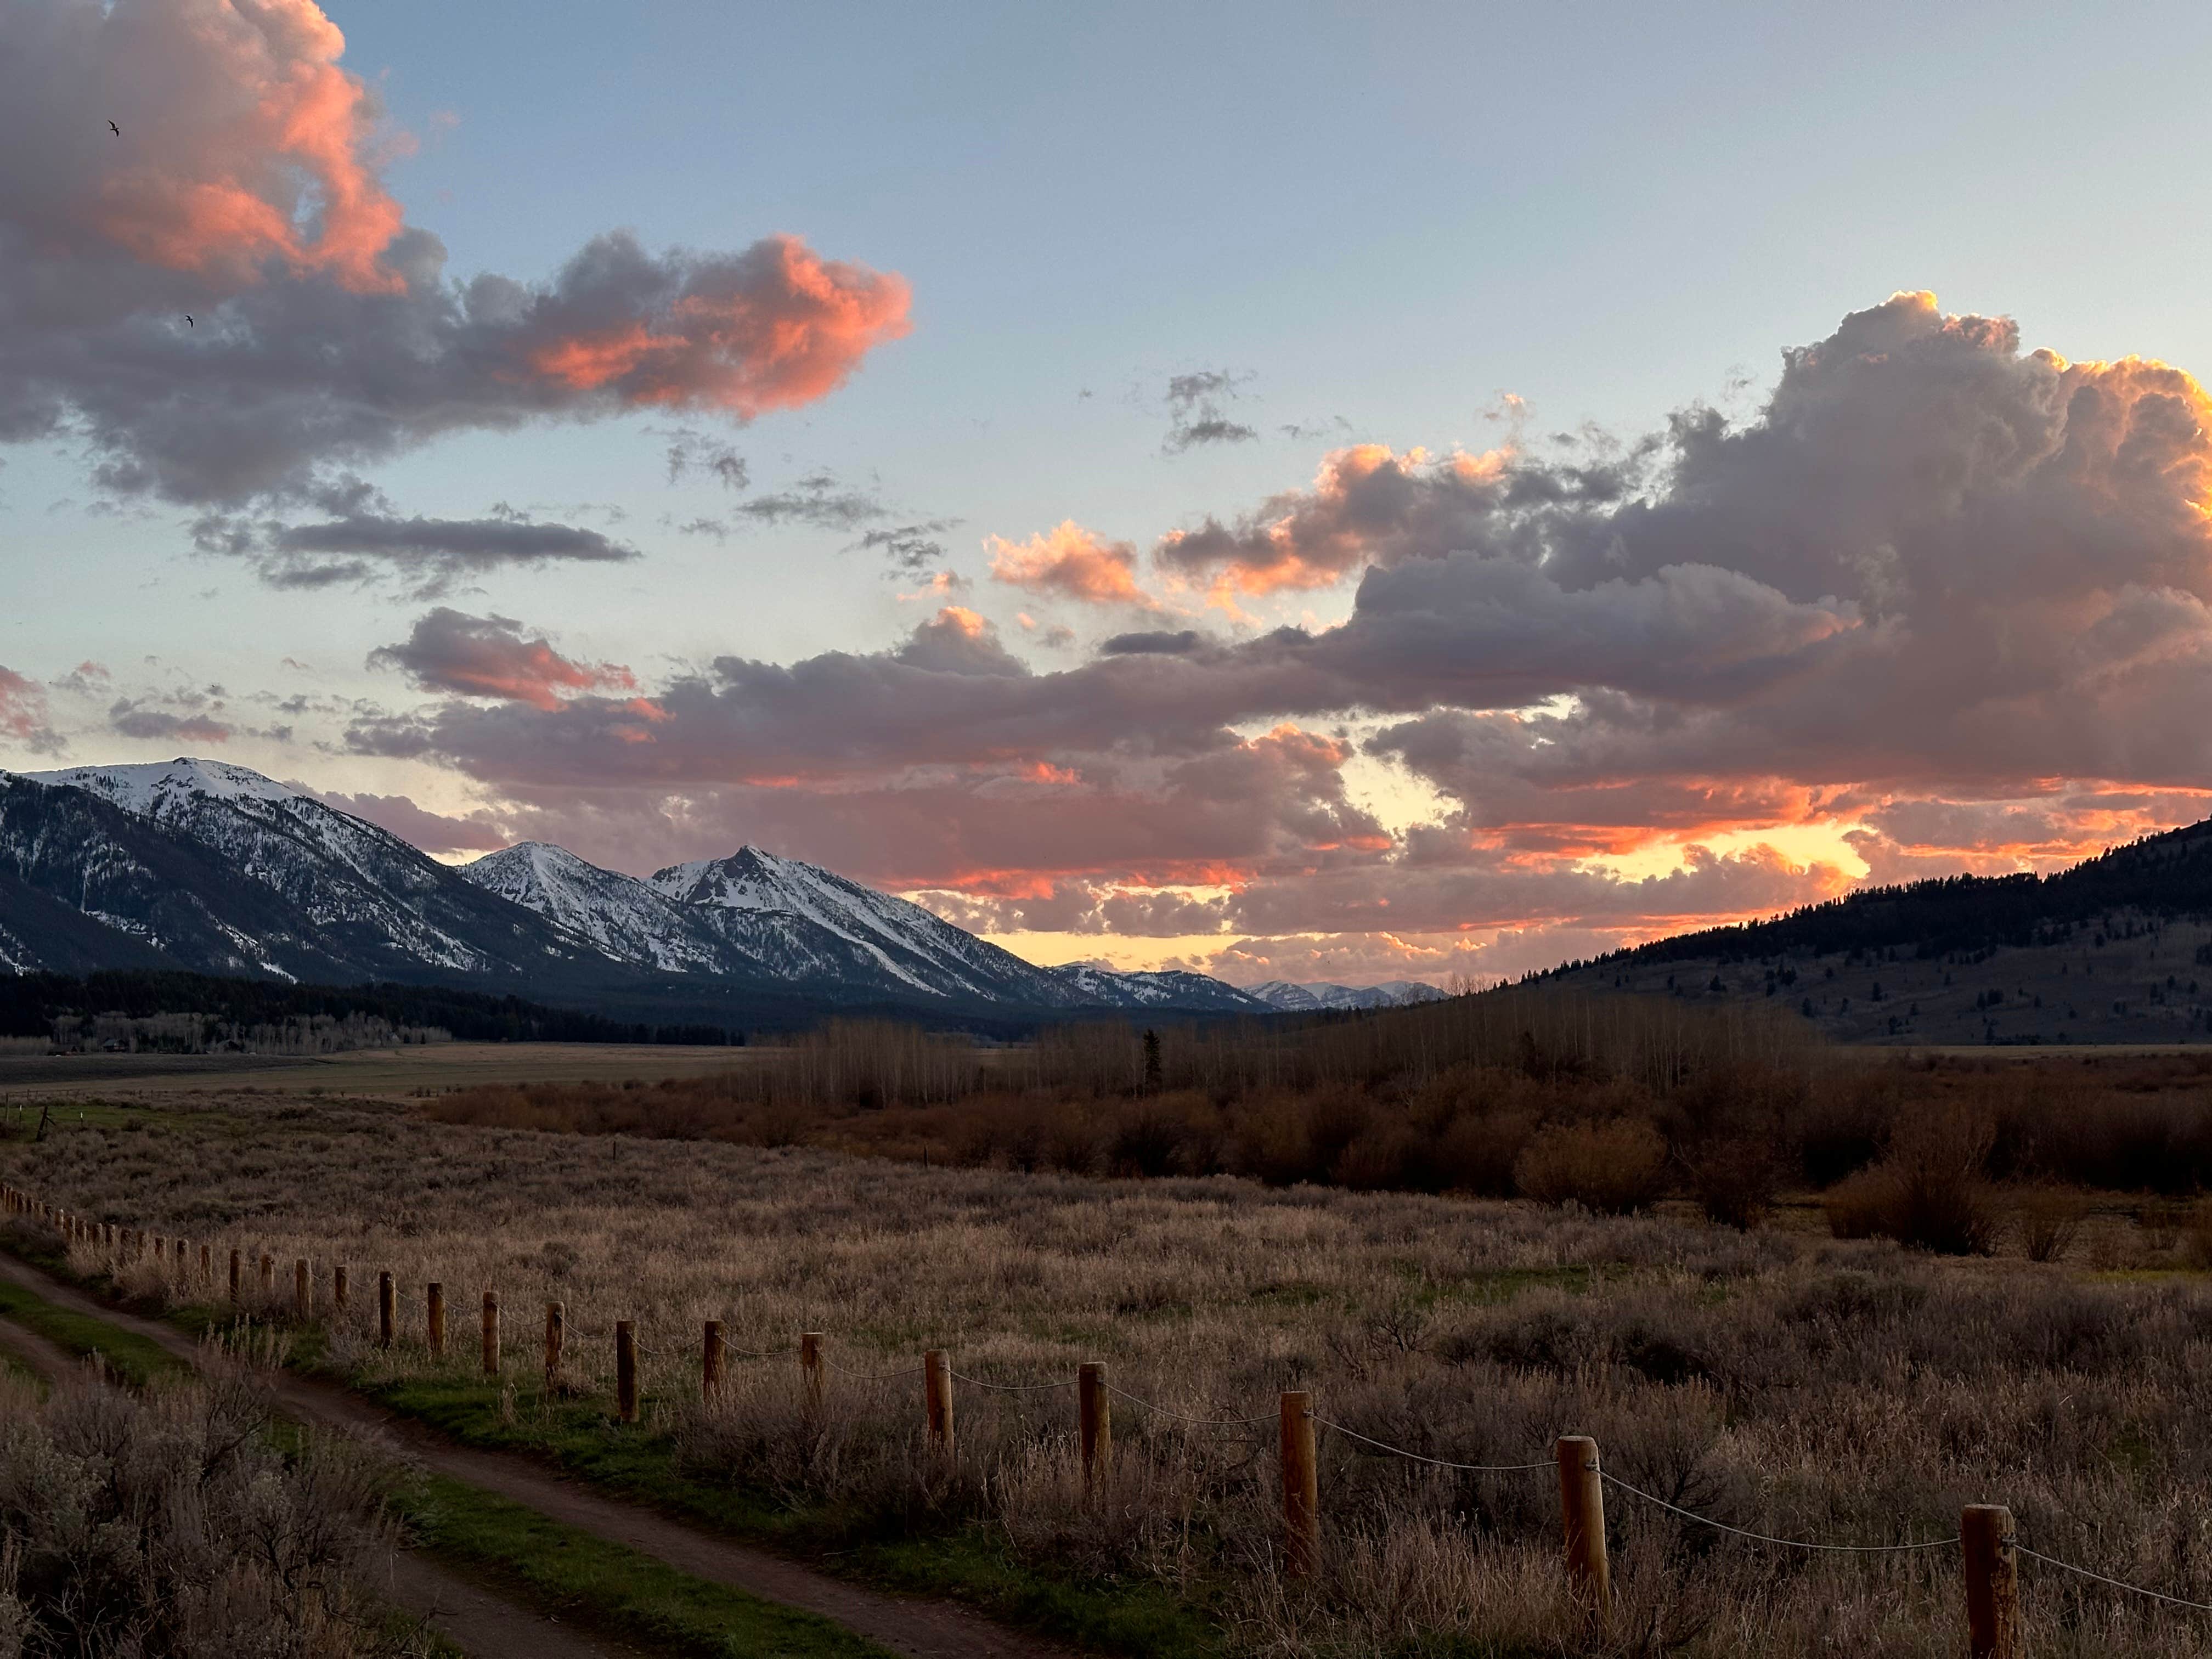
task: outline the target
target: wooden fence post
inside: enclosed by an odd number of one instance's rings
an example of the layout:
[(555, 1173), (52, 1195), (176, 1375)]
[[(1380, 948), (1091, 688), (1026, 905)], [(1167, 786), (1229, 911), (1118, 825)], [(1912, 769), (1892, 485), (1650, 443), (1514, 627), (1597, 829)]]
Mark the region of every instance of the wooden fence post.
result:
[(1286, 1571), (1291, 1577), (1310, 1577), (1318, 1571), (1320, 1561), (1320, 1534), (1315, 1434), (1310, 1393), (1299, 1390), (1280, 1394), (1280, 1455)]
[(445, 1307), (441, 1282), (430, 1282), (426, 1285), (426, 1335), (430, 1353), (434, 1359), (444, 1357), (446, 1332)]
[(229, 1254), (228, 1285), (229, 1299), (234, 1306), (240, 1302), (241, 1294), (241, 1252), (234, 1247)]
[(294, 1279), (294, 1312), (295, 1320), (304, 1323), (311, 1319), (313, 1313), (313, 1278), (310, 1261), (306, 1258), (295, 1259)]
[(811, 1424), (819, 1424), (824, 1401), (824, 1380), (821, 1351), (821, 1333), (802, 1333), (800, 1340), (799, 1361), (805, 1383), (805, 1406)]
[(1565, 1435), (1555, 1442), (1563, 1517), (1565, 1557), (1571, 1586), (1577, 1598), (1588, 1602), (1601, 1620), (1609, 1613), (1610, 1587), (1599, 1449), (1593, 1437)]
[(212, 1246), (204, 1243), (199, 1246), (199, 1275), (203, 1284), (211, 1285), (213, 1281)]
[(500, 1313), (500, 1303), (496, 1291), (488, 1290), (483, 1292), (482, 1311), (482, 1359), (483, 1372), (488, 1377), (500, 1375), (501, 1364)]
[(380, 1270), (378, 1283), (379, 1328), (379, 1346), (388, 1350), (394, 1345), (396, 1315), (396, 1297), (392, 1274), (387, 1270)]
[(1963, 1509), (1960, 1529), (1971, 1659), (2021, 1659), (2025, 1651), (2024, 1632), (2018, 1598), (2017, 1567), (2012, 1515), (2006, 1506), (1977, 1504)]
[(1085, 1362), (1079, 1369), (1079, 1425), (1081, 1464), (1086, 1494), (1093, 1494), (1105, 1475), (1111, 1454), (1110, 1401), (1105, 1384), (1105, 1365), (1101, 1362)]
[(621, 1321), (616, 1324), (616, 1353), (618, 1412), (620, 1422), (634, 1425), (638, 1419), (638, 1399), (635, 1346), (633, 1322)]
[(264, 1302), (273, 1300), (275, 1291), (275, 1260), (273, 1254), (264, 1251), (260, 1257), (260, 1283)]
[(929, 1440), (936, 1452), (949, 1461), (954, 1451), (954, 1429), (951, 1380), (945, 1352), (932, 1349), (924, 1354), (925, 1407)]
[(347, 1266), (341, 1263), (334, 1265), (332, 1271), (332, 1303), (335, 1312), (341, 1316), (345, 1313), (349, 1306), (349, 1276)]
[(544, 1365), (545, 1387), (550, 1391), (557, 1384), (562, 1364), (565, 1331), (565, 1305), (562, 1301), (550, 1300), (545, 1304), (545, 1319), (544, 1341)]
[(180, 1237), (173, 1241), (175, 1273), (180, 1280), (187, 1274), (187, 1241)]
[(724, 1354), (723, 1323), (717, 1320), (704, 1321), (702, 1357), (702, 1396), (703, 1404), (713, 1405), (720, 1400), (721, 1391)]
[[(154, 1235), (151, 1237), (151, 1248), (154, 1262), (157, 1269), (165, 1264), (166, 1254), (162, 1236)], [(145, 1237), (142, 1235), (142, 1247)]]

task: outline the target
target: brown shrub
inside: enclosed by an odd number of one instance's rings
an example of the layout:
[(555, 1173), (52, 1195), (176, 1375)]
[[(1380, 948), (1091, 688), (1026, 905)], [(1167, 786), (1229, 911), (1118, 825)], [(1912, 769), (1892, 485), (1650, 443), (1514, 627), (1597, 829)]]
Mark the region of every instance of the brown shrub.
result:
[(1430, 1153), (1437, 1190), (1462, 1192), (1486, 1197), (1510, 1197), (1516, 1190), (1514, 1170), (1518, 1158), (1537, 1130), (1539, 1120), (1534, 1111), (1511, 1109), (1481, 1117), (1462, 1117), (1451, 1122), (1437, 1137)]
[(1668, 1149), (1664, 1139), (1650, 1124), (1633, 1120), (1616, 1119), (1607, 1122), (1553, 1126), (1534, 1135), (1515, 1164), (1515, 1181), (1521, 1194), (1543, 1203), (1559, 1204), (1572, 1201), (1599, 1213), (1621, 1213), (1647, 1206), (1663, 1189)]
[(2136, 1210), (2136, 1223), (2148, 1246), (2154, 1251), (2163, 1254), (2174, 1249), (2193, 1214), (2193, 1207), (2189, 1202), (2166, 1198), (2155, 1198), (2145, 1200)]
[(2039, 1262), (2059, 1261), (2074, 1242), (2092, 1206), (2089, 1199), (2077, 1189), (2043, 1182), (2017, 1188), (2013, 1198), (2014, 1214), (2028, 1260)]
[(2201, 1270), (2212, 1269), (2212, 1198), (2199, 1200), (2191, 1212), (2185, 1230), (2183, 1243), (2185, 1255), (2191, 1266)]
[(1839, 1237), (1884, 1237), (1938, 1254), (1987, 1255), (1995, 1248), (1999, 1217), (1984, 1170), (1996, 1132), (1990, 1115), (1965, 1102), (1948, 1101), (1903, 1115), (1893, 1125), (1881, 1162), (1838, 1183), (1824, 1200), (1832, 1231)]
[(1771, 1139), (1735, 1134), (1706, 1143), (1687, 1163), (1691, 1193), (1709, 1220), (1747, 1231), (1765, 1221), (1778, 1190), (1780, 1170)]

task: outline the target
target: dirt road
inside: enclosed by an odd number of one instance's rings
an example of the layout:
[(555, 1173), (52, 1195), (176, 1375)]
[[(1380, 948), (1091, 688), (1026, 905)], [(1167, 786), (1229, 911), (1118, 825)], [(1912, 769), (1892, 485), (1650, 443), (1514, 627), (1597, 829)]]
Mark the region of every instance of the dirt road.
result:
[[(845, 1583), (771, 1553), (676, 1522), (646, 1507), (595, 1493), (524, 1459), (458, 1447), (420, 1425), (389, 1415), (337, 1386), (288, 1374), (276, 1379), (279, 1400), (287, 1412), (307, 1420), (387, 1440), (434, 1471), (528, 1507), (556, 1522), (653, 1555), (681, 1571), (826, 1618), (909, 1659), (1076, 1659), (1075, 1650), (1001, 1627), (956, 1605), (882, 1593)], [(72, 1286), (12, 1257), (0, 1256), (0, 1273), (49, 1300), (146, 1335), (190, 1364), (198, 1358), (195, 1345), (172, 1328), (100, 1304)]]
[[(415, 1553), (397, 1553), (373, 1588), (386, 1602), (424, 1623), (476, 1659), (626, 1659), (634, 1650), (595, 1641), (528, 1608), (507, 1601)], [(81, 1363), (56, 1344), (5, 1319), (0, 1319), (0, 1346), (58, 1387), (65, 1386), (83, 1370)]]

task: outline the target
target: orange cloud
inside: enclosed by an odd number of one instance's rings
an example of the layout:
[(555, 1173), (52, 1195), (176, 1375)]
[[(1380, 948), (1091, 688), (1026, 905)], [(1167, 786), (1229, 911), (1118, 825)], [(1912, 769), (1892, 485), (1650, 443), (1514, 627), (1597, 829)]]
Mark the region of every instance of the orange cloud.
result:
[(1128, 543), (1110, 542), (1070, 520), (1021, 544), (991, 536), (986, 543), (992, 553), (992, 574), (995, 580), (1025, 589), (1087, 603), (1129, 605), (1148, 609), (1158, 609), (1158, 601), (1141, 589), (1135, 578), (1136, 550)]
[[(398, 667), (425, 689), (522, 703), (545, 712), (562, 707), (564, 693), (636, 690), (636, 680), (628, 667), (611, 663), (592, 664), (568, 659), (556, 650), (544, 637), (526, 637), (514, 619), (495, 616), (478, 617), (440, 606), (417, 620), (407, 641), (372, 653), (370, 665)], [(668, 719), (666, 709), (649, 698), (635, 697), (621, 705), (623, 712), (652, 724)], [(625, 726), (616, 732), (624, 742), (652, 741), (643, 726)]]
[(705, 264), (687, 275), (684, 291), (665, 301), (647, 320), (632, 318), (578, 328), (528, 349), (526, 358), (532, 371), (574, 391), (609, 391), (631, 404), (720, 409), (745, 418), (818, 400), (843, 383), (870, 349), (909, 332), (910, 288), (902, 277), (852, 263), (824, 260), (795, 236), (769, 237), (737, 258)]
[(1156, 545), (1155, 558), (1162, 566), (1185, 575), (1211, 575), (1210, 601), (1234, 611), (1237, 598), (1331, 586), (1371, 562), (1389, 560), (1414, 546), (1431, 550), (1472, 543), (1467, 530), (1495, 510), (1513, 455), (1508, 448), (1473, 455), (1458, 452), (1438, 462), (1419, 447), (1400, 454), (1384, 445), (1370, 443), (1340, 448), (1326, 455), (1310, 490), (1282, 492), (1231, 526), (1208, 516), (1197, 529), (1170, 532)]
[[(404, 212), (382, 186), (364, 154), (376, 119), (375, 102), (362, 80), (338, 67), (344, 36), (311, 0), (188, 0), (173, 17), (123, 21), (164, 79), (157, 103), (125, 130), (114, 165), (89, 199), (92, 228), (137, 258), (168, 268), (250, 282), (264, 262), (275, 258), (297, 270), (325, 272), (355, 292), (400, 292), (405, 283), (381, 258), (404, 228)], [(302, 214), (301, 184), (313, 211)]]

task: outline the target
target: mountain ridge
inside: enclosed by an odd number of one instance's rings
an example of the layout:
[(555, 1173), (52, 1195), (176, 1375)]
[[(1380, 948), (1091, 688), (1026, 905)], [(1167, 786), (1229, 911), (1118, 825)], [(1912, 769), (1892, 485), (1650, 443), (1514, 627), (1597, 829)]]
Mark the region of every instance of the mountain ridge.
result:
[[(1275, 1012), (1268, 999), (1196, 972), (1038, 967), (917, 905), (815, 866), (747, 845), (726, 856), (670, 865), (645, 879), (602, 868), (549, 842), (521, 842), (455, 868), (312, 793), (229, 763), (181, 757), (172, 761), (0, 774), (0, 972), (164, 969), (325, 982), (380, 980), (490, 985), (556, 997), (619, 998), (626, 1007), (699, 1002), (686, 1018), (731, 1018), (732, 1000), (774, 1003), (785, 1018), (799, 1005), (952, 1015)], [(1404, 988), (1273, 987), (1292, 1006), (1381, 1006), (1323, 999), (1379, 996)]]
[(2212, 1042), (2212, 818), (2125, 843), (2051, 874), (1958, 875), (1866, 889), (1758, 922), (1694, 930), (1528, 975), (1529, 980), (1714, 1000), (1782, 999), (1828, 1036), (1847, 1042), (1958, 1044)]

